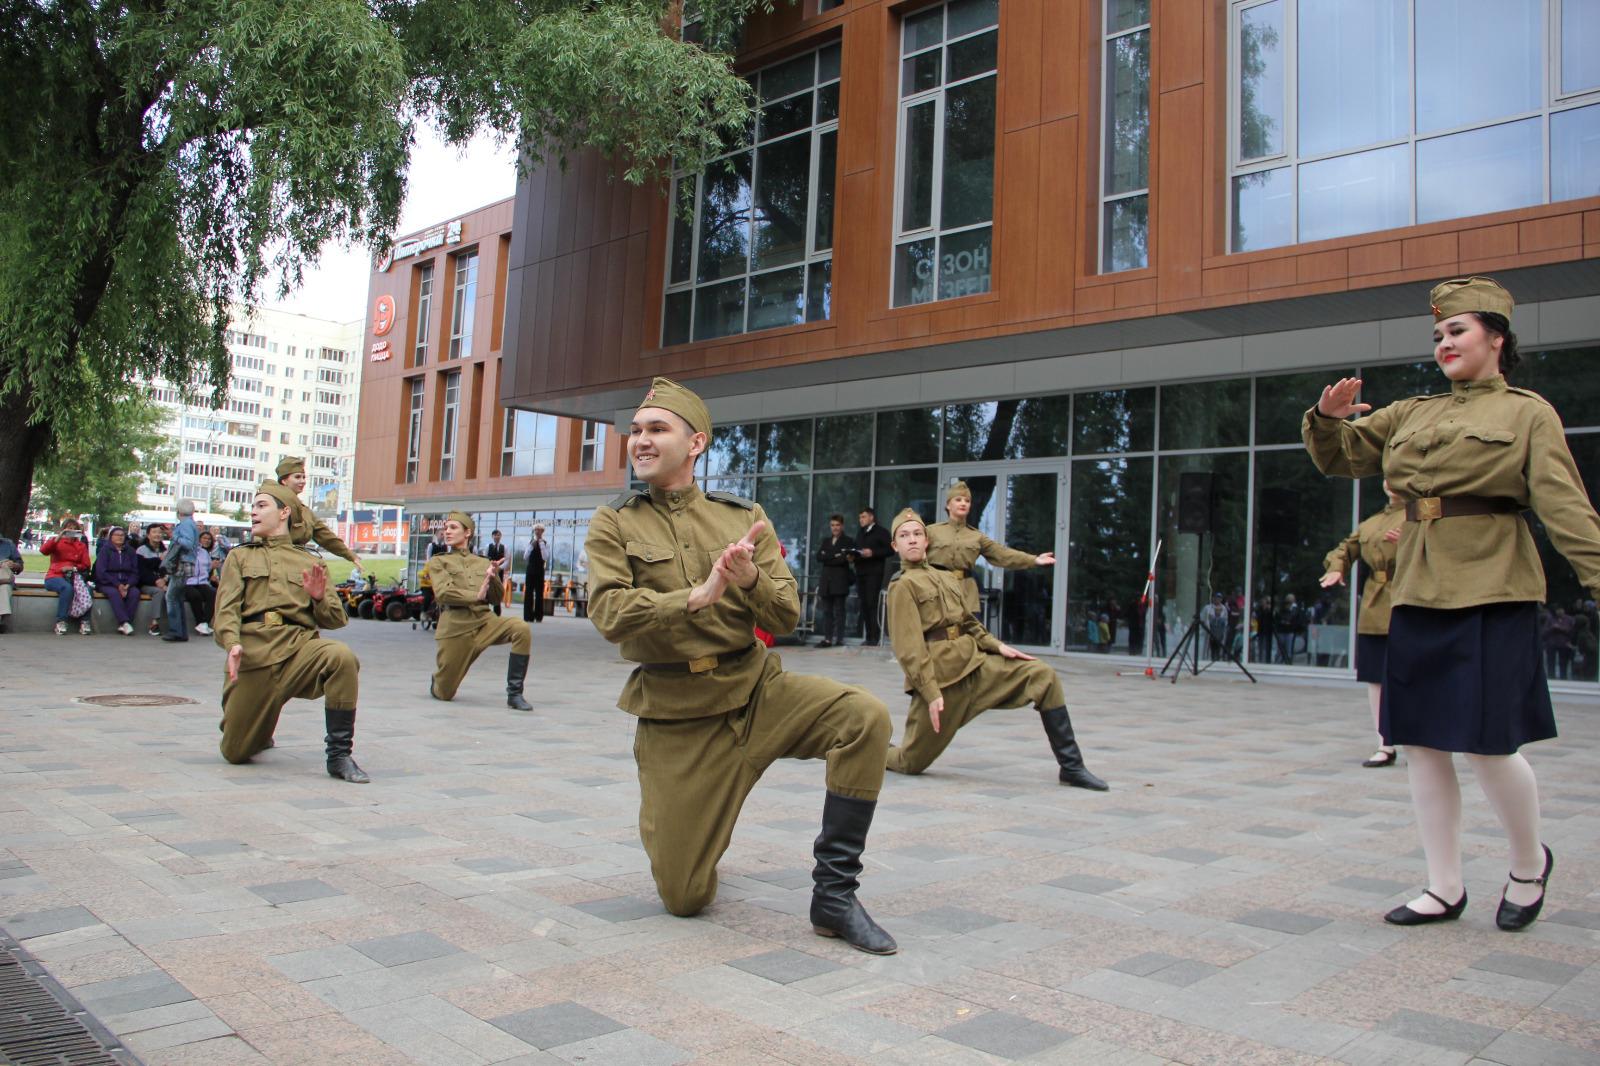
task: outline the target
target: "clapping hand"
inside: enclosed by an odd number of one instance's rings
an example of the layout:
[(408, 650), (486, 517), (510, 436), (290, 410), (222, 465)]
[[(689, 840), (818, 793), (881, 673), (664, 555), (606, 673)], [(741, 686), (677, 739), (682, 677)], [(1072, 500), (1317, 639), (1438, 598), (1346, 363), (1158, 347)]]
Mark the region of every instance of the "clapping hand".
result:
[(1360, 414), (1371, 410), (1371, 405), (1355, 401), (1363, 384), (1361, 378), (1343, 378), (1334, 384), (1324, 388), (1317, 404), (1317, 410), (1323, 415), (1330, 418), (1343, 419), (1352, 414)]
[(1387, 531), (1384, 535), (1385, 542), (1393, 543), (1397, 543), (1401, 540), (1402, 530), (1398, 527)]
[(742, 589), (751, 589), (758, 579), (759, 573), (753, 559), (755, 543), (766, 527), (765, 521), (756, 521), (742, 539), (726, 546), (715, 567), (721, 569), (726, 580)]
[(301, 572), (302, 584), (306, 592), (313, 601), (320, 601), (326, 592), (328, 575), (326, 568), (319, 564)]

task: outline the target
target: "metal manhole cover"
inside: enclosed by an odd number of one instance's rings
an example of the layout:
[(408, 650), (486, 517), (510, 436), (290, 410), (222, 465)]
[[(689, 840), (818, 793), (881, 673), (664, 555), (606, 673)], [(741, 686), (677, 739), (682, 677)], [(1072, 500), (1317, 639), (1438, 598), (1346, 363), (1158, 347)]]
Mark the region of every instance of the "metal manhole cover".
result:
[(78, 702), (82, 703), (108, 707), (149, 707), (188, 704), (194, 704), (195, 700), (183, 696), (164, 694), (105, 694), (78, 698)]

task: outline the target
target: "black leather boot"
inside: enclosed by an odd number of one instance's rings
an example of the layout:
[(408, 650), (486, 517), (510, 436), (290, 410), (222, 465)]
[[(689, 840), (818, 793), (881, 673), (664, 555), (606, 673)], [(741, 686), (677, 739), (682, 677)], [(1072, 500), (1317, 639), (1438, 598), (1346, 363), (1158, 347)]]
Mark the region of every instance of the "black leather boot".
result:
[(1097, 791), (1108, 791), (1109, 785), (1085, 768), (1080, 748), (1075, 739), (1073, 728), (1066, 707), (1058, 707), (1040, 711), (1041, 721), (1059, 765), (1059, 781), (1064, 784)]
[(820, 936), (841, 938), (857, 949), (879, 955), (893, 954), (898, 950), (895, 940), (872, 920), (856, 898), (859, 875), (862, 869), (861, 857), (877, 801), (855, 799), (828, 792), (825, 799), (821, 832), (813, 846), (817, 862), (813, 872), (814, 888), (810, 916), (814, 931)]
[(520, 711), (532, 711), (534, 707), (525, 700), (523, 695), (525, 678), (530, 656), (513, 653), (509, 657), (507, 679), (507, 706)]
[(341, 710), (328, 707), (324, 710), (327, 733), (325, 739), (326, 767), (329, 775), (353, 783), (369, 783), (370, 778), (351, 757), (356, 709)]

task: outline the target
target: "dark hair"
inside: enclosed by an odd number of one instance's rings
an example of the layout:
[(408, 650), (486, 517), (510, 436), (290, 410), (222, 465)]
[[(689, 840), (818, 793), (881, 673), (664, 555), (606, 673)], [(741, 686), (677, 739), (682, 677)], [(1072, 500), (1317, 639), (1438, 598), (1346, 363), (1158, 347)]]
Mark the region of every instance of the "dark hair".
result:
[(860, 509), (860, 512), (871, 515), (875, 519), (876, 517), (876, 513), (873, 507), (864, 504)]
[(844, 519), (842, 514), (835, 513), (830, 515), (829, 518), (830, 523), (833, 522), (839, 522), (843, 525)]
[(1473, 312), (1474, 316), (1481, 326), (1502, 338), (1503, 344), (1499, 356), (1499, 369), (1501, 374), (1509, 375), (1521, 361), (1516, 334), (1511, 329), (1509, 320), (1505, 316), (1491, 312)]
[(496, 536), (502, 535), (500, 530), (496, 529), (493, 530), (491, 535)]

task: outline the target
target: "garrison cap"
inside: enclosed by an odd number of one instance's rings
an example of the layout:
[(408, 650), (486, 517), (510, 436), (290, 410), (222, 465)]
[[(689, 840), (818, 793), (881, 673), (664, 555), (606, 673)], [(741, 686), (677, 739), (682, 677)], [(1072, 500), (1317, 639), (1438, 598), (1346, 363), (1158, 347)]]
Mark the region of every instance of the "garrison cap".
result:
[(965, 497), (970, 501), (972, 497), (970, 489), (965, 481), (959, 480), (949, 487), (946, 492), (946, 504), (958, 497)]
[(909, 522), (914, 522), (926, 529), (926, 523), (915, 509), (908, 507), (903, 509), (896, 515), (891, 524), (891, 537), (895, 536), (901, 526)]
[(656, 377), (636, 409), (651, 407), (661, 408), (678, 415), (686, 421), (693, 432), (711, 433), (712, 424), (708, 409), (699, 396), (691, 390), (665, 377)]
[(276, 466), (276, 475), (280, 480), (296, 472), (305, 473), (305, 458), (300, 456), (284, 456)]
[(1496, 313), (1510, 321), (1515, 303), (1510, 293), (1490, 277), (1473, 276), (1444, 281), (1434, 287), (1430, 294), (1430, 307), (1436, 321), (1470, 312)]
[(455, 520), (464, 527), (469, 534), (473, 532), (475, 528), (475, 523), (471, 516), (465, 512), (457, 510), (453, 510), (446, 515), (447, 520)]
[(268, 479), (263, 481), (256, 490), (257, 494), (266, 494), (275, 500), (280, 507), (292, 507), (296, 501), (296, 496), (290, 489), (279, 481)]

